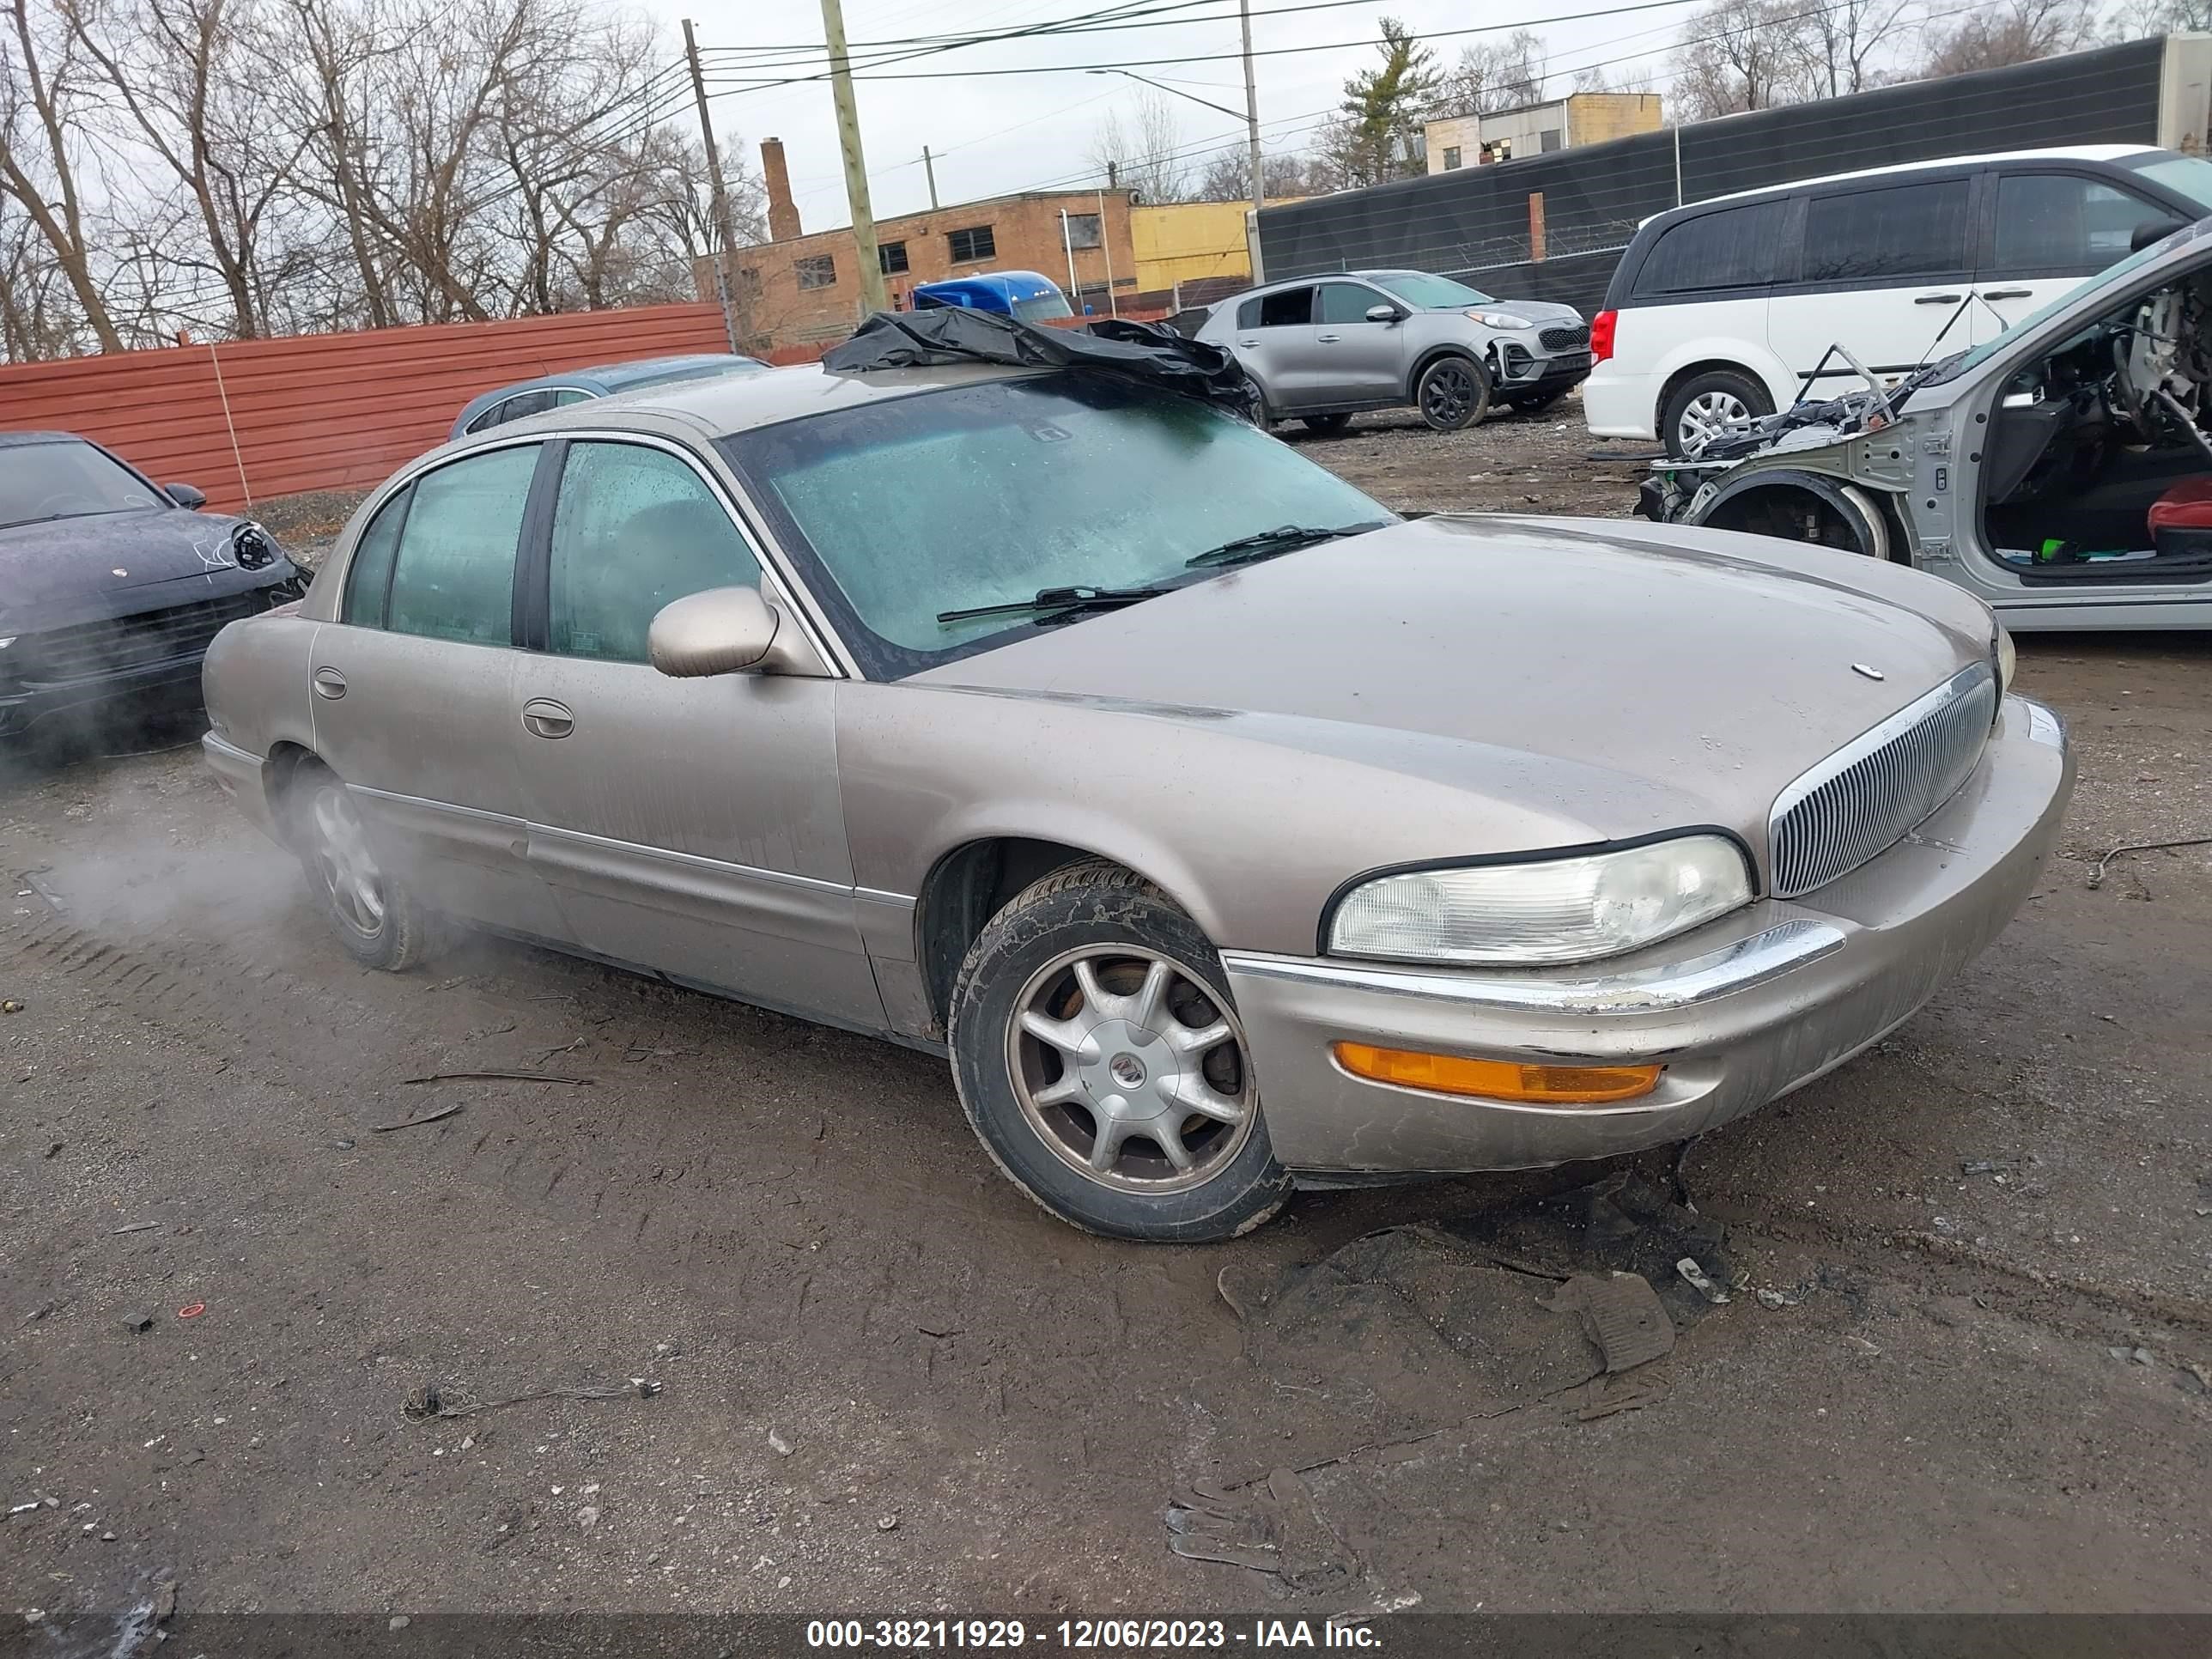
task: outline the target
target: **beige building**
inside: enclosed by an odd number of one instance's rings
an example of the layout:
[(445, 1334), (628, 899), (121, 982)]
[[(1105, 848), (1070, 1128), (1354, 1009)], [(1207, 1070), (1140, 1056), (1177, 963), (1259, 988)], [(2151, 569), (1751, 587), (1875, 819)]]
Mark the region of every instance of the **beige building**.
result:
[[(903, 309), (915, 284), (999, 270), (1036, 270), (1060, 284), (1079, 312), (1087, 302), (1102, 316), (1109, 311), (1109, 290), (1123, 304), (1138, 290), (1137, 264), (1132, 244), (1129, 191), (1016, 194), (877, 221), (878, 255), (892, 306)], [(761, 144), (771, 241), (737, 250), (733, 258), (741, 336), (753, 350), (817, 344), (846, 337), (862, 315), (855, 241), (849, 226), (805, 234), (790, 191), (783, 146), (773, 137)], [(702, 300), (718, 299), (713, 262), (702, 259), (695, 274)]]
[(1489, 113), (1427, 122), (1424, 129), (1426, 171), (1431, 174), (1594, 143), (1659, 130), (1662, 124), (1661, 96), (1648, 93), (1577, 93), (1560, 100)]

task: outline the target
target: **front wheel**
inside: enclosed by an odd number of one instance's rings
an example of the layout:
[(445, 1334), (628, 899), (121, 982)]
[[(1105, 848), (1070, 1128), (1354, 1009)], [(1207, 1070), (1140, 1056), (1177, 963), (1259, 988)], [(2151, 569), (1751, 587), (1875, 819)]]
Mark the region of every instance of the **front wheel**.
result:
[(1488, 412), (1492, 386), (1487, 372), (1473, 359), (1454, 356), (1441, 358), (1424, 370), (1416, 386), (1415, 401), (1425, 423), (1439, 432), (1458, 431), (1479, 423)]
[(1003, 1171), (1049, 1212), (1085, 1231), (1145, 1242), (1202, 1243), (1228, 1239), (1261, 1224), (1288, 1200), (1291, 1179), (1273, 1156), (1245, 1036), (1213, 945), (1192, 919), (1135, 873), (1106, 862), (1085, 862), (1034, 883), (992, 920), (967, 956), (955, 992), (950, 1033), (955, 1083), (971, 1126)]

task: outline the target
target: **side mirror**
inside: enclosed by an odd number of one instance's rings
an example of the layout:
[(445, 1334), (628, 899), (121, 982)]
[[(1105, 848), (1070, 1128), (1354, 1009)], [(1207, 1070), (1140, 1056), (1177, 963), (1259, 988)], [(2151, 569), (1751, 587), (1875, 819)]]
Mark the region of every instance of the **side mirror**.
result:
[(188, 509), (197, 510), (205, 506), (208, 499), (204, 492), (189, 483), (173, 483), (164, 487), (164, 493), (179, 507)]
[(675, 678), (702, 678), (752, 670), (761, 665), (774, 646), (781, 620), (778, 611), (752, 586), (728, 586), (703, 591), (672, 602), (655, 616), (649, 628), (647, 647), (651, 663), (660, 673)]
[(2186, 228), (2184, 222), (2176, 219), (2158, 219), (2142, 222), (2135, 228), (2130, 239), (2130, 252), (2139, 252)]
[(1398, 321), (1406, 314), (1395, 306), (1385, 303), (1370, 307), (1364, 314), (1367, 321), (1378, 323), (1394, 323)]

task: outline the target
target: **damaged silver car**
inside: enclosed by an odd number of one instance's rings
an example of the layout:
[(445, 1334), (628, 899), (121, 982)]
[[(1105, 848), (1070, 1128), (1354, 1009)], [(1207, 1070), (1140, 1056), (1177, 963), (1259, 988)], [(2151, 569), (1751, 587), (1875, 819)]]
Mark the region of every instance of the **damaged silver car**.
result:
[(1859, 390), (1735, 427), (1692, 460), (1664, 462), (1642, 486), (1639, 512), (1657, 522), (1749, 532), (1919, 568), (1952, 580), (1988, 603), (2010, 630), (2212, 628), (2212, 218), (2185, 228), (2151, 226), (2137, 252), (1983, 345), (1958, 352), (1883, 387), (1839, 345), (1832, 351), (1859, 375)]
[[(298, 608), (228, 628), (207, 659), (208, 763), (251, 818), (299, 854), (334, 936), (362, 963), (396, 969), (420, 958), (450, 918), (945, 1055), (966, 1116), (998, 1165), (1052, 1214), (1103, 1234), (1184, 1243), (1231, 1237), (1273, 1214), (1294, 1188), (1559, 1164), (1685, 1139), (1838, 1066), (1906, 1018), (2003, 928), (2033, 885), (2068, 798), (2071, 766), (2057, 720), (2008, 691), (2008, 641), (1978, 601), (1913, 572), (1861, 561), (1811, 575), (1796, 549), (1715, 532), (1535, 519), (1401, 518), (1238, 416), (1242, 376), (1213, 402), (1112, 368), (986, 368), (972, 363), (840, 373), (817, 365), (665, 386), (506, 425), (413, 462), (367, 501)], [(1068, 354), (1079, 340), (1056, 331), (1018, 344)]]

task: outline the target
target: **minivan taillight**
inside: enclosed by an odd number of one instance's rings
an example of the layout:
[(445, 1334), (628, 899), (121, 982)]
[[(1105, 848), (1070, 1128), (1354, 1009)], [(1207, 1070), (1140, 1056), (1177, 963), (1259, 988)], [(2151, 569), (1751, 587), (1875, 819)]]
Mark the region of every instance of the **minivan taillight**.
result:
[(1593, 319), (1590, 329), (1590, 349), (1594, 363), (1609, 360), (1613, 354), (1618, 313), (1611, 308), (1599, 312)]

